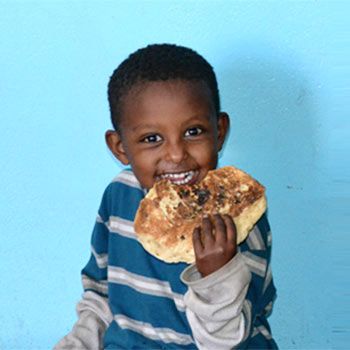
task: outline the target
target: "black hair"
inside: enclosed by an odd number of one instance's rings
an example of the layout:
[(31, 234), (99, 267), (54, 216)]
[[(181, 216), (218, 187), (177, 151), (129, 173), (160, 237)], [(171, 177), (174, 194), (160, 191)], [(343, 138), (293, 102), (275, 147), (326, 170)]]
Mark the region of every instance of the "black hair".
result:
[(220, 103), (218, 87), (216, 77), (212, 66), (200, 55), (192, 49), (172, 44), (153, 44), (140, 49), (133, 53), (119, 65), (110, 78), (108, 86), (108, 97), (113, 127), (117, 130), (122, 111), (122, 99), (131, 89), (131, 88), (139, 83), (154, 81), (165, 81), (171, 79), (180, 79), (204, 82), (209, 88), (212, 94), (216, 114), (218, 115), (220, 111)]

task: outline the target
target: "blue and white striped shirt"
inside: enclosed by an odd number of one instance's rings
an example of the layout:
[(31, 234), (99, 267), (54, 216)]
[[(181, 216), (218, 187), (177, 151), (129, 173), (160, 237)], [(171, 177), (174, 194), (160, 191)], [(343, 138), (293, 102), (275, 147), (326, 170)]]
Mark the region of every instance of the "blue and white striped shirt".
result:
[[(184, 295), (189, 288), (180, 280), (180, 275), (188, 265), (184, 263), (169, 264), (159, 260), (146, 252), (137, 240), (133, 227), (134, 218), (140, 202), (146, 194), (130, 170), (123, 170), (105, 190), (92, 235), (91, 246), (92, 255), (88, 263), (82, 271), (82, 280), (85, 291), (91, 291), (107, 298), (113, 318), (104, 335), (104, 349), (129, 349), (133, 348), (156, 349), (191, 349), (196, 348), (191, 329), (185, 313)], [(272, 278), (270, 265), (271, 247), (271, 233), (267, 219), (264, 214), (248, 237), (239, 247), (241, 254), (252, 275), (243, 310), (244, 316), (251, 321), (246, 323), (250, 328), (245, 331), (250, 335), (238, 348), (260, 348), (271, 349), (278, 348), (272, 338), (267, 318), (271, 311), (276, 293)]]

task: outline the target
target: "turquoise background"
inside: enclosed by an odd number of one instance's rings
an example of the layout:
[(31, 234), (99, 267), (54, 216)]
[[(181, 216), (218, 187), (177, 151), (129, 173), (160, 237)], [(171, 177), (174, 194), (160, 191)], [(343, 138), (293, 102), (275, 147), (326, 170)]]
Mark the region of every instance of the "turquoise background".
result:
[(316, 349), (347, 348), (349, 340), (349, 287), (348, 232), (344, 216), (349, 215), (349, 107), (350, 1), (206, 1), (0, 1), (0, 8), (0, 159), (1, 185), (0, 208), (1, 235), (0, 248), (0, 349), (49, 349), (71, 328), (76, 318), (75, 305), (81, 296), (80, 271), (89, 257), (90, 235), (104, 187), (121, 169), (104, 144), (104, 131), (111, 127), (105, 86), (114, 68), (131, 52), (150, 43), (168, 42), (189, 46), (201, 53), (214, 66), (219, 83), (223, 109), (231, 115), (231, 133), (220, 161), (222, 165), (233, 164), (249, 172), (266, 186), (269, 203), (269, 215), (273, 232), (273, 269), (278, 296), (271, 322), (274, 336), (282, 349)]

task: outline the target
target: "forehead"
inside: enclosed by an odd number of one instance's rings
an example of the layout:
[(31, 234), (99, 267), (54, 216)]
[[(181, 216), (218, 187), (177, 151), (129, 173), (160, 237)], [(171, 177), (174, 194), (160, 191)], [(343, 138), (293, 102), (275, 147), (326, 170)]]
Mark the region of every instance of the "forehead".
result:
[(168, 80), (166, 81), (143, 82), (136, 85), (125, 95), (122, 101), (122, 112), (121, 129), (132, 121), (152, 118), (156, 119), (159, 117), (169, 115), (187, 115), (185, 114), (211, 115), (215, 115), (215, 109), (212, 94), (206, 83), (199, 81), (175, 80)]

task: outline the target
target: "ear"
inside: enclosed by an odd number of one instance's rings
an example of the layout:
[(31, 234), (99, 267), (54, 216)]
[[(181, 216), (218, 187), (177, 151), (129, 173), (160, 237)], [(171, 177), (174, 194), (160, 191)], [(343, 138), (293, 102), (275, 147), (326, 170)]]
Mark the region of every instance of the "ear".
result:
[(218, 140), (218, 146), (219, 152), (222, 148), (229, 130), (230, 122), (229, 116), (228, 114), (224, 112), (220, 112), (217, 120)]
[(121, 137), (119, 133), (113, 130), (107, 130), (105, 134), (105, 139), (108, 147), (113, 154), (122, 164), (126, 165), (130, 164), (122, 142)]

